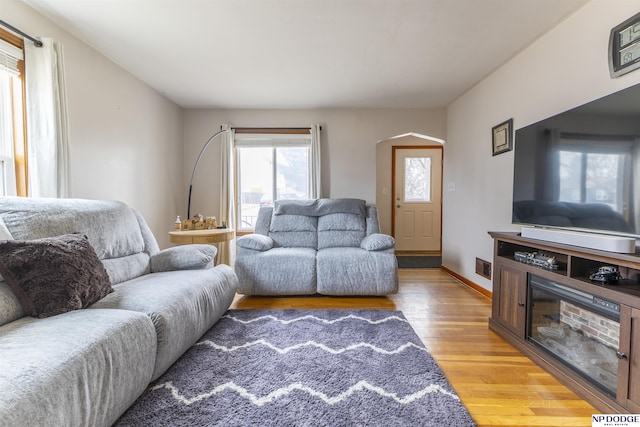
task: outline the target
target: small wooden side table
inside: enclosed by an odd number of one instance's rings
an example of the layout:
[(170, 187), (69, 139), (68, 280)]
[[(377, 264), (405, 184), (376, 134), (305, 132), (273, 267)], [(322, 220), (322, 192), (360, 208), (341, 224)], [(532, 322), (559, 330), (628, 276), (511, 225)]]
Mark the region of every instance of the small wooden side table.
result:
[(229, 245), (227, 242), (235, 238), (235, 229), (225, 228), (227, 229), (190, 230), (179, 231), (179, 230), (169, 232), (171, 242), (178, 245), (189, 244), (218, 244), (218, 263), (230, 264), (230, 250)]

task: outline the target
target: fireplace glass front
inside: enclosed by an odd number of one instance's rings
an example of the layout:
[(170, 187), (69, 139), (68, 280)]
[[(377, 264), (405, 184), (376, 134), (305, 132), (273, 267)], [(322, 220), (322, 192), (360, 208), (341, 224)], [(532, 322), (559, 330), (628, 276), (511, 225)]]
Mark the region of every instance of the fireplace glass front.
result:
[(620, 331), (620, 305), (615, 303), (534, 275), (529, 276), (529, 301), (528, 340), (532, 342), (565, 364), (577, 373), (607, 393), (615, 397), (617, 385), (617, 376), (618, 360), (617, 355)]

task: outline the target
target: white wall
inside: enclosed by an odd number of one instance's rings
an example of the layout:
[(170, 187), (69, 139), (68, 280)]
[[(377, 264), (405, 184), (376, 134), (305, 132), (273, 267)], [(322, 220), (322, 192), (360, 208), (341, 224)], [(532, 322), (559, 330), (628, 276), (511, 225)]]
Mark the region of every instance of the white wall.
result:
[[(323, 197), (348, 197), (365, 199), (370, 204), (376, 204), (376, 146), (379, 141), (408, 132), (415, 132), (444, 139), (446, 122), (444, 109), (328, 109), (306, 110), (186, 110), (184, 118), (185, 162), (185, 188), (187, 188), (195, 160), (205, 141), (224, 123), (237, 127), (303, 127), (318, 123), (322, 125), (321, 140)], [(219, 171), (220, 141), (216, 140), (209, 148), (199, 164), (194, 183), (191, 211), (192, 215), (199, 212), (206, 216), (219, 216)], [(383, 162), (381, 166), (391, 169), (391, 157), (389, 152), (387, 163)], [(186, 215), (186, 206), (180, 211)]]
[[(640, 82), (640, 70), (615, 79), (610, 79), (607, 60), (609, 32), (612, 28), (640, 11), (640, 0), (593, 0), (450, 105), (447, 110), (447, 128), (444, 161), (443, 265), (491, 291), (491, 282), (475, 274), (475, 257), (492, 260), (493, 242), (486, 232), (492, 230), (517, 230), (511, 223), (512, 182), (513, 178), (513, 151), (492, 158), (491, 149), (491, 128), (512, 117), (516, 129)], [(455, 191), (445, 191), (450, 183), (455, 183)]]
[(182, 109), (126, 71), (19, 0), (0, 0), (0, 15), (3, 20), (33, 36), (48, 37), (62, 43), (64, 48), (70, 128), (71, 162), (71, 196), (81, 198), (122, 200), (143, 213), (162, 248), (169, 245), (167, 232), (171, 229), (179, 206), (187, 202), (183, 186)]

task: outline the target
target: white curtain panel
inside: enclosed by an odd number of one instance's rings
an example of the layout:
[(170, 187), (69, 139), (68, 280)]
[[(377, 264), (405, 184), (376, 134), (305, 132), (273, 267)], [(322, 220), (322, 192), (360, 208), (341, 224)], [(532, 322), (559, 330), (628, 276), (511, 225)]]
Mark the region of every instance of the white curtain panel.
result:
[[(235, 182), (234, 171), (234, 149), (235, 131), (227, 124), (223, 124), (222, 128), (227, 131), (221, 135), (220, 166), (221, 175), (220, 208), (220, 223), (226, 220), (227, 227), (235, 229), (234, 180)], [(218, 245), (218, 258), (217, 263), (232, 265), (235, 258), (235, 245), (230, 242), (220, 242)]]
[(310, 153), (310, 198), (322, 198), (321, 170), (321, 155), (320, 132), (320, 124), (315, 124), (310, 127), (311, 140)]
[(220, 210), (221, 220), (227, 221), (227, 226), (231, 228), (235, 228), (234, 184), (234, 148), (235, 132), (228, 124), (224, 124), (222, 128), (228, 130), (222, 135), (221, 152), (221, 175)]
[(62, 46), (48, 38), (42, 38), (43, 46), (37, 47), (31, 43), (25, 43), (27, 128), (28, 144), (29, 196), (34, 197), (69, 197), (69, 144), (68, 117), (63, 55)]

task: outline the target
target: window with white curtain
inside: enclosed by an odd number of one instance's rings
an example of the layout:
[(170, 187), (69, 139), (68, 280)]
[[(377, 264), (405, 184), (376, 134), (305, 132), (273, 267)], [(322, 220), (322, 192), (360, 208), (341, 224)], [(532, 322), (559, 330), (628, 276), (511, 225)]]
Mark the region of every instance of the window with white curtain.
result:
[(0, 195), (26, 195), (26, 170), (25, 153), (24, 92), (24, 54), (22, 41), (4, 32), (0, 32)]
[[(631, 140), (626, 142), (621, 140), (613, 141), (605, 139), (599, 140), (600, 146), (596, 146), (594, 141), (571, 141), (572, 143), (561, 147), (558, 153), (559, 159), (559, 195), (558, 200), (568, 202), (596, 203), (607, 204), (614, 210), (626, 217), (628, 213), (628, 208), (632, 201), (624, 199), (631, 193), (628, 187), (633, 184), (632, 179), (632, 159), (633, 151)], [(607, 151), (602, 150), (602, 142), (606, 142)]]
[(236, 169), (237, 189), (237, 215), (236, 222), (238, 231), (248, 231), (254, 228), (259, 208), (263, 206), (273, 206), (275, 200), (284, 199), (307, 199), (312, 198), (311, 184), (311, 136), (309, 132), (303, 133), (243, 133), (236, 130), (235, 141), (237, 165)]

